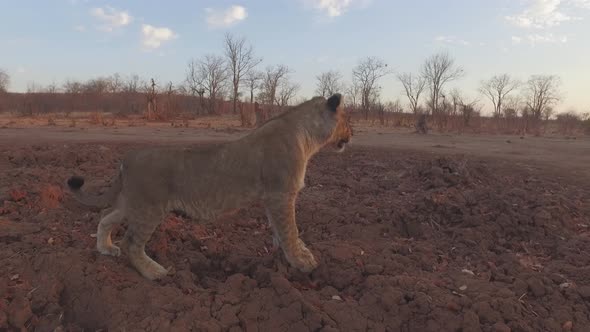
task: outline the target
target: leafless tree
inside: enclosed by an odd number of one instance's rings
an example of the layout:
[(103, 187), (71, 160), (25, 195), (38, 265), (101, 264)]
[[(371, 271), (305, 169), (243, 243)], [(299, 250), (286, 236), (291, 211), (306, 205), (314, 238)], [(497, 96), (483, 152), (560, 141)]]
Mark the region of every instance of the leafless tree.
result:
[[(198, 94), (201, 95), (204, 93), (203, 82), (203, 78), (201, 74), (199, 68), (200, 70), (199, 62), (195, 60), (189, 61), (187, 66), (186, 81), (187, 90), (188, 90), (190, 94), (194, 96)], [(202, 93), (199, 92), (202, 91)]]
[(254, 103), (254, 94), (255, 90), (259, 88), (260, 82), (262, 79), (263, 75), (262, 73), (255, 70), (251, 70), (245, 75), (244, 80), (244, 85), (249, 89), (250, 95), (250, 103)]
[(257, 65), (261, 63), (262, 59), (255, 56), (252, 46), (247, 44), (245, 38), (239, 38), (227, 33), (225, 36), (225, 51), (224, 49), (225, 56), (228, 62), (229, 72), (232, 82), (232, 88), (233, 112), (237, 112), (237, 103), (239, 95), (239, 88), (243, 80)]
[(27, 82), (27, 86), (26, 93), (38, 93), (42, 91), (44, 89), (42, 85), (37, 83), (33, 81), (29, 81), (31, 82)]
[(10, 84), (10, 77), (8, 73), (4, 70), (0, 68), (0, 92), (7, 92), (8, 88)]
[(543, 114), (560, 100), (559, 92), (560, 80), (558, 76), (552, 75), (532, 75), (528, 81), (525, 88), (525, 96), (526, 104), (531, 111), (535, 120), (540, 120)]
[(84, 88), (83, 84), (80, 82), (71, 80), (67, 80), (62, 86), (63, 89), (65, 93), (72, 94), (78, 94), (83, 92)]
[(120, 74), (116, 73), (114, 74), (108, 78), (108, 92), (113, 93), (117, 93), (122, 91), (124, 83), (122, 78), (121, 78)]
[(455, 65), (455, 61), (446, 53), (439, 53), (431, 56), (425, 60), (422, 69), (422, 75), (426, 81), (430, 94), (429, 107), (433, 114), (439, 112), (442, 103), (439, 98), (443, 97), (442, 92), (445, 85), (449, 82), (453, 81), (462, 77), (464, 73), (463, 69), (460, 67)]
[(327, 97), (331, 96), (335, 93), (340, 92), (343, 88), (341, 81), (342, 77), (341, 73), (334, 70), (330, 70), (322, 73), (316, 77), (317, 81), (316, 95)]
[(413, 75), (410, 73), (400, 73), (397, 77), (402, 84), (410, 105), (410, 110), (415, 114), (419, 114), (420, 105), (419, 101), (422, 93), (426, 85), (426, 80), (422, 76), (418, 75)]
[(282, 81), (286, 79), (288, 75), (291, 71), (287, 66), (283, 65), (279, 65), (277, 66), (268, 66), (263, 74), (262, 82), (261, 87), (261, 99), (272, 106), (277, 99), (277, 91)]
[(284, 79), (280, 84), (277, 94), (277, 98), (276, 102), (278, 106), (283, 107), (288, 106), (293, 98), (294, 98), (297, 92), (300, 88), (299, 84), (294, 83), (287, 79)]
[(350, 84), (345, 89), (344, 88), (346, 97), (345, 98), (345, 102), (348, 107), (352, 107), (354, 110), (358, 105), (358, 101), (360, 97), (360, 89), (358, 84)]
[(503, 74), (494, 76), (488, 80), (481, 82), (480, 91), (483, 94), (491, 101), (494, 107), (494, 116), (499, 118), (502, 114), (504, 100), (508, 95), (519, 87), (520, 83), (518, 80), (513, 79), (509, 74)]
[(123, 88), (124, 92), (131, 93), (136, 93), (139, 91), (140, 85), (140, 81), (141, 81), (139, 76), (135, 74), (134, 74), (130, 76), (129, 76), (125, 82)]
[(106, 93), (109, 89), (109, 82), (107, 78), (99, 77), (97, 78), (89, 79), (84, 85), (84, 92), (92, 94), (101, 95)]
[(514, 94), (510, 95), (507, 95), (504, 99), (502, 103), (502, 112), (505, 118), (514, 118), (518, 116), (519, 112), (524, 106), (523, 97), (519, 94)]
[(56, 82), (54, 81), (45, 87), (44, 91), (48, 93), (53, 94), (58, 93), (60, 90)]
[(361, 106), (365, 114), (365, 120), (368, 119), (368, 113), (371, 103), (371, 99), (375, 97), (375, 90), (378, 89), (378, 80), (392, 72), (384, 61), (376, 57), (371, 56), (360, 60), (358, 64), (353, 69), (353, 84), (357, 85), (360, 91), (361, 101)]
[(222, 96), (225, 85), (228, 81), (229, 75), (227, 68), (225, 65), (225, 60), (222, 56), (214, 55), (205, 55), (203, 58), (197, 61), (193, 60), (189, 65), (189, 73), (192, 67), (195, 71), (195, 76), (189, 78), (194, 79), (194, 82), (198, 83), (207, 95), (209, 100), (209, 112), (214, 113), (217, 111), (216, 106), (218, 99)]

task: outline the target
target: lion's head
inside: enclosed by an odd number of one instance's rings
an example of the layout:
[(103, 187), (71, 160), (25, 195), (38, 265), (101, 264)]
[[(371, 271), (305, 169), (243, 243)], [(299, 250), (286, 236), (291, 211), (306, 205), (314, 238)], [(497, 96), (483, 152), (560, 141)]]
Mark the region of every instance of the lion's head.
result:
[(344, 109), (344, 104), (342, 94), (336, 93), (327, 99), (325, 104), (326, 106), (328, 117), (332, 118), (336, 122), (327, 144), (332, 145), (337, 152), (343, 152), (345, 148), (346, 144), (348, 144), (353, 134), (352, 128), (350, 125), (350, 119)]

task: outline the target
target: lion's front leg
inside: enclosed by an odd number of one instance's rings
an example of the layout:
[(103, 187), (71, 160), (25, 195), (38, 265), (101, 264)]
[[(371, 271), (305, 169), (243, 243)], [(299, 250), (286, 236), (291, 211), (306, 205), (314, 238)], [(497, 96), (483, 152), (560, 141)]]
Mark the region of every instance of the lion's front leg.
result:
[(295, 218), (295, 204), (296, 194), (279, 194), (275, 195), (269, 195), (265, 201), (267, 216), (272, 227), (273, 231), (273, 242), (278, 240), (278, 244), (283, 251), (288, 262), (293, 266), (303, 272), (309, 272), (315, 269), (318, 264), (315, 258), (311, 252), (300, 238)]

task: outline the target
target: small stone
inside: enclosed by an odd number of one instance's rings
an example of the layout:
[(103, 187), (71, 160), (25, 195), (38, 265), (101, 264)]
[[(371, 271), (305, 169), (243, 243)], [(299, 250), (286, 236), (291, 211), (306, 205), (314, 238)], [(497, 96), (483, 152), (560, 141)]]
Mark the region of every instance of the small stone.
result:
[(468, 269), (462, 269), (462, 272), (467, 274), (471, 274), (469, 275), (475, 276), (475, 273), (472, 271)]
[(334, 295), (331, 297), (333, 300), (342, 301), (342, 298), (341, 297), (337, 295)]
[(453, 301), (451, 301), (447, 303), (447, 308), (452, 311), (457, 312), (459, 312), (461, 310), (461, 306), (455, 302)]
[(49, 238), (47, 242), (47, 243), (51, 245), (52, 244), (56, 241), (52, 238)]
[(571, 321), (566, 321), (562, 326), (563, 330), (566, 331), (571, 331), (573, 327), (573, 322)]
[(463, 285), (459, 287), (459, 290), (464, 291), (468, 288), (466, 285)]
[(565, 282), (563, 283), (562, 283), (559, 285), (560, 289), (565, 289), (571, 287), (571, 283)]
[(19, 279), (20, 275), (19, 277), (19, 274), (15, 274), (11, 276), (10, 279), (12, 281)]

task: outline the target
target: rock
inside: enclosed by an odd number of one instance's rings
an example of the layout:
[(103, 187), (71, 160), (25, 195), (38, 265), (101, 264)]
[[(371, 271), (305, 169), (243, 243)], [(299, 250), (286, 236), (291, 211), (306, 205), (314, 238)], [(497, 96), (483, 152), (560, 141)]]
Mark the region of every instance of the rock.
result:
[(565, 331), (571, 331), (573, 327), (573, 322), (571, 321), (567, 321), (562, 325), (562, 329)]

